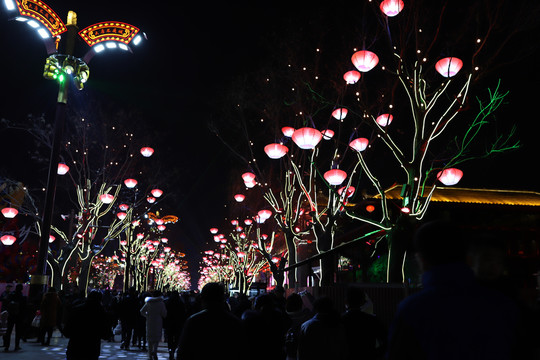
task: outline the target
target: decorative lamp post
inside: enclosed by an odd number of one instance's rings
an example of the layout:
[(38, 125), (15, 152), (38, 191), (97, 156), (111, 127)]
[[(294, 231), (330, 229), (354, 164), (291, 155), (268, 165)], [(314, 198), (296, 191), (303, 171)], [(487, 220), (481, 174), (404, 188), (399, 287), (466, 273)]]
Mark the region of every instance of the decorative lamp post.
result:
[(350, 147), (359, 152), (364, 151), (367, 147), (369, 143), (369, 140), (365, 138), (359, 138), (352, 140), (349, 145)]
[(445, 77), (452, 77), (458, 73), (462, 67), (464, 63), (460, 59), (453, 57), (448, 57), (440, 60), (435, 64), (436, 71), (440, 74)]
[(263, 148), (268, 157), (272, 159), (279, 159), (283, 157), (288, 152), (288, 148), (285, 146), (281, 144), (276, 143), (272, 143), (272, 144), (267, 145)]
[(2, 213), (5, 218), (9, 218), (9, 219), (13, 218), (18, 214), (18, 210), (14, 208), (8, 207), (1, 209), (1, 211)]
[(332, 185), (341, 185), (347, 176), (347, 174), (345, 171), (338, 169), (333, 169), (324, 173), (324, 177), (327, 182)]
[(356, 84), (360, 78), (361, 77), (361, 73), (357, 71), (353, 70), (346, 72), (343, 77), (347, 84)]
[(355, 67), (361, 72), (367, 72), (374, 68), (379, 62), (378, 56), (374, 53), (366, 50), (362, 50), (354, 53), (351, 59)]
[(297, 130), (293, 133), (292, 138), (296, 145), (302, 149), (314, 149), (321, 140), (322, 139), (322, 135), (317, 129), (306, 127)]

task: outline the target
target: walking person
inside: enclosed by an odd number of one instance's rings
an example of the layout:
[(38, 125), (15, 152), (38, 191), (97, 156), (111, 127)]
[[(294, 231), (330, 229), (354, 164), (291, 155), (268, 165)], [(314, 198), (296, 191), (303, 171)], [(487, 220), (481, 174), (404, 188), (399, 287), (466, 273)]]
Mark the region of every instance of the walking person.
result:
[(58, 295), (54, 287), (50, 287), (44, 295), (40, 305), (40, 309), (41, 319), (40, 321), (38, 341), (40, 341), (42, 345), (47, 346), (50, 344), (50, 340), (55, 326), (57, 326), (58, 315), (62, 304)]
[(172, 291), (165, 302), (167, 313), (164, 323), (164, 327), (166, 336), (169, 355), (169, 360), (174, 360), (175, 354), (186, 317), (186, 312), (185, 305), (179, 295), (178, 291)]
[(157, 351), (158, 345), (162, 337), (163, 329), (163, 321), (167, 314), (167, 310), (163, 299), (162, 294), (159, 290), (155, 290), (152, 294), (152, 296), (145, 299), (145, 303), (140, 312), (146, 319), (146, 336), (148, 344), (148, 350), (149, 360), (158, 360)]
[(7, 299), (7, 309), (8, 315), (6, 332), (4, 335), (4, 351), (8, 353), (11, 340), (11, 335), (14, 328), (15, 328), (15, 351), (21, 350), (20, 345), (20, 341), (24, 335), (23, 332), (24, 322), (26, 315), (27, 297), (22, 294), (23, 287), (22, 284), (17, 284), (14, 292), (9, 295)]

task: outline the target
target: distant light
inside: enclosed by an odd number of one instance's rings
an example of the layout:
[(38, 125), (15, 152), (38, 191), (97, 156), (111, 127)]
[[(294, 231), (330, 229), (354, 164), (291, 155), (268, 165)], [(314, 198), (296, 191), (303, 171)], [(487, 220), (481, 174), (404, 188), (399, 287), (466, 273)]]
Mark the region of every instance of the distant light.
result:
[(133, 43), (136, 47), (142, 40), (142, 37), (139, 35), (138, 35), (133, 39)]
[(15, 9), (16, 7), (15, 2), (12, 0), (4, 0), (4, 3), (7, 10), (11, 11)]
[(28, 19), (24, 17), (18, 16), (20, 17), (16, 17), (15, 20), (20, 22), (24, 22), (28, 21)]
[(113, 49), (117, 47), (116, 43), (111, 41), (105, 43), (105, 47), (109, 49)]
[(128, 46), (122, 43), (119, 43), (118, 46), (121, 50), (127, 51), (129, 50)]
[(46, 39), (50, 37), (48, 31), (43, 28), (40, 28), (37, 30), (38, 34), (42, 37), (40, 38)]
[(98, 53), (103, 52), (101, 51), (105, 50), (105, 46), (103, 44), (99, 44), (95, 46), (94, 49), (95, 52)]
[(33, 20), (30, 20), (26, 23), (30, 26), (35, 29), (36, 29), (40, 27), (39, 23)]
[(65, 175), (69, 170), (69, 166), (64, 163), (60, 163), (58, 164), (57, 173), (59, 175)]

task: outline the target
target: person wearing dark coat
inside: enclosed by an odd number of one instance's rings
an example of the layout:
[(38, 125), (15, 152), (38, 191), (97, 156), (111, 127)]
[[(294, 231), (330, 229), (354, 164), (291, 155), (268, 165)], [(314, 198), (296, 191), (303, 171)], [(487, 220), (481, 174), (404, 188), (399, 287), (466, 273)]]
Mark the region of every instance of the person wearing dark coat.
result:
[(17, 284), (14, 292), (9, 295), (7, 302), (7, 306), (8, 316), (6, 333), (4, 335), (4, 344), (5, 352), (9, 352), (12, 331), (15, 327), (15, 351), (20, 350), (20, 341), (23, 336), (24, 321), (26, 316), (27, 306), (27, 298), (22, 293), (23, 288), (22, 284)]
[(186, 317), (186, 311), (184, 302), (180, 298), (178, 291), (172, 291), (165, 302), (167, 312), (167, 316), (165, 317), (164, 326), (170, 360), (174, 360), (174, 355), (178, 346), (179, 341)]
[(177, 354), (179, 360), (203, 360), (227, 359), (245, 360), (247, 355), (245, 350), (242, 346), (238, 346), (238, 342), (245, 338), (241, 320), (231, 313), (225, 301), (225, 287), (219, 283), (208, 283), (202, 288), (200, 296), (203, 310), (189, 317), (186, 321), (180, 340)]
[(118, 305), (119, 313), (119, 317), (121, 324), (122, 332), (122, 336), (121, 349), (129, 350), (131, 340), (134, 335), (134, 331), (137, 324), (137, 320), (140, 316), (139, 312), (141, 305), (139, 304), (138, 295), (135, 288), (131, 287), (128, 292), (128, 293), (123, 296)]
[(106, 340), (110, 338), (111, 334), (111, 330), (107, 322), (107, 315), (104, 308), (101, 303), (101, 293), (96, 290), (92, 290), (84, 302), (75, 306), (71, 310), (64, 328), (64, 335), (69, 338), (66, 354), (66, 360), (96, 360), (100, 357), (101, 341), (102, 339)]
[[(40, 306), (40, 310), (41, 318), (40, 323), (39, 340), (43, 346), (47, 346), (50, 344), (50, 340), (55, 326), (57, 326), (58, 315), (60, 311), (62, 304), (60, 299), (54, 287), (51, 287), (43, 296)], [(47, 337), (45, 340), (45, 334)]]

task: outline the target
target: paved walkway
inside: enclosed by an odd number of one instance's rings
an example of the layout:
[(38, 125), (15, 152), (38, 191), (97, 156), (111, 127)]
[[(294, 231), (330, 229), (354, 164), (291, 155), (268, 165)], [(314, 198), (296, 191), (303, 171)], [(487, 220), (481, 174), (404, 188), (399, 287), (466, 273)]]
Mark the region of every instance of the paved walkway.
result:
[[(0, 359), (5, 360), (65, 360), (65, 355), (68, 339), (61, 337), (59, 332), (55, 331), (51, 339), (50, 346), (43, 346), (39, 343), (37, 343), (35, 338), (30, 339), (26, 342), (21, 341), (20, 345), (22, 349), (18, 351), (13, 351), (14, 343), (14, 333), (12, 335), (10, 351), (6, 353), (3, 348), (0, 348)], [(98, 359), (147, 360), (148, 358), (147, 352), (142, 351), (137, 348), (128, 351), (120, 349), (119, 336), (116, 336), (117, 342), (112, 342), (102, 341), (101, 350), (101, 355)], [(168, 360), (167, 348), (165, 343), (160, 343), (158, 351), (158, 360)]]

